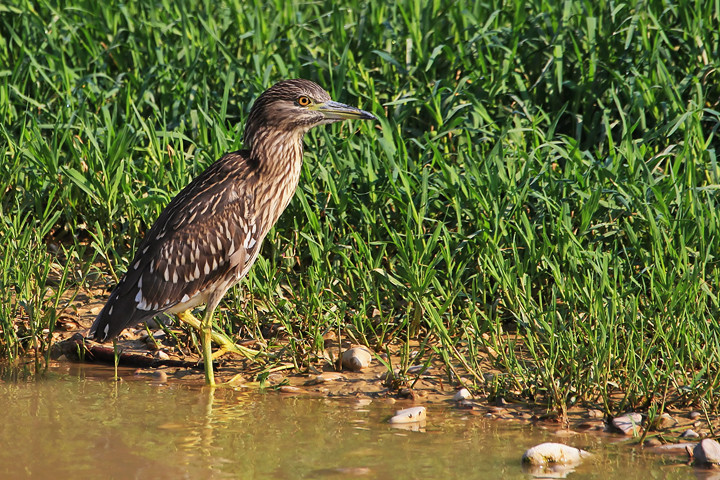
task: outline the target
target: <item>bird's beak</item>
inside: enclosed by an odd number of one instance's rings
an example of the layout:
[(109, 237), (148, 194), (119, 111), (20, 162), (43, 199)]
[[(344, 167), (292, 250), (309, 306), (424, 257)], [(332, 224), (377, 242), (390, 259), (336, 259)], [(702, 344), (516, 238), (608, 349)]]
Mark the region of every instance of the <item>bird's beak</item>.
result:
[(378, 120), (375, 116), (370, 113), (348, 105), (333, 101), (328, 101), (324, 103), (316, 104), (313, 108), (325, 115), (325, 118), (332, 121), (336, 121), (350, 119), (357, 119)]

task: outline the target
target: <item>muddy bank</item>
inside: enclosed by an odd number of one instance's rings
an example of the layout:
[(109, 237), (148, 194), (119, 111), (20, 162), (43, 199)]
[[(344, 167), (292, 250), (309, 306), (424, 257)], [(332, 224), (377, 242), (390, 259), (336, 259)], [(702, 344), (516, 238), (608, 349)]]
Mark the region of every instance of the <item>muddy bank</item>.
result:
[[(400, 406), (441, 404), (461, 411), (470, 416), (478, 416), (503, 422), (534, 424), (557, 431), (557, 435), (570, 437), (581, 432), (591, 432), (601, 435), (613, 435), (630, 443), (663, 450), (663, 453), (685, 454), (680, 444), (676, 450), (666, 446), (713, 436), (720, 431), (720, 423), (717, 417), (692, 408), (678, 408), (666, 403), (664, 410), (650, 417), (646, 412), (631, 412), (631, 416), (623, 415), (611, 416), (599, 405), (576, 406), (565, 412), (548, 411), (545, 406), (506, 398), (491, 398), (472, 389), (473, 379), (457, 376), (439, 361), (412, 366), (402, 373), (396, 369), (401, 363), (399, 355), (371, 352), (370, 365), (359, 370), (342, 368), (341, 355), (353, 346), (348, 341), (340, 341), (332, 334), (327, 334), (323, 354), (310, 364), (301, 366), (282, 360), (289, 356), (280, 349), (252, 360), (236, 354), (227, 354), (219, 358), (216, 364), (217, 380), (235, 387), (266, 388), (285, 396), (312, 396), (365, 399), (396, 403)], [(57, 333), (51, 356), (58, 362), (96, 362), (113, 365), (117, 351), (119, 365), (135, 367), (135, 376), (162, 382), (186, 382), (202, 385), (204, 378), (199, 358), (187, 345), (186, 334), (179, 330), (148, 332), (144, 328), (128, 329), (119, 337), (115, 351), (112, 344), (99, 344), (83, 339), (88, 327), (77, 322)], [(244, 346), (254, 348), (253, 342), (245, 342)]]

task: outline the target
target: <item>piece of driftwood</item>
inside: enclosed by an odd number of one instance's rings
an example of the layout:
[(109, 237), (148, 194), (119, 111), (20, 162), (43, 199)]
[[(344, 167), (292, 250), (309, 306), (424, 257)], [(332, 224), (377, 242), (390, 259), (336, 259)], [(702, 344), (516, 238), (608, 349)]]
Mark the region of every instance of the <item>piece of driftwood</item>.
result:
[[(58, 359), (63, 355), (70, 360), (115, 364), (115, 352), (112, 346), (103, 345), (86, 339), (81, 333), (77, 333), (70, 338), (54, 344), (51, 350), (51, 358)], [(203, 369), (196, 361), (189, 361), (174, 359), (162, 359), (151, 356), (143, 352), (132, 352), (124, 351), (118, 346), (118, 366), (125, 366), (147, 368), (156, 368), (162, 366)]]

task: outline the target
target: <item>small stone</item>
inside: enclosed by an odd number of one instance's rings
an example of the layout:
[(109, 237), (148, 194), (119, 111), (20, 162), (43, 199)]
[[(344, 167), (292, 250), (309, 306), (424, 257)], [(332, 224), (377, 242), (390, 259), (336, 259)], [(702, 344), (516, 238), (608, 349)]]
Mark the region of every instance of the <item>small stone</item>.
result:
[(150, 350), (159, 350), (161, 347), (158, 341), (152, 336), (147, 335), (144, 339), (145, 342), (147, 346)]
[(401, 388), (398, 392), (398, 396), (401, 398), (405, 399), (409, 399), (415, 401), (419, 395), (420, 392), (418, 392), (410, 388)]
[(415, 366), (410, 366), (407, 370), (408, 375), (409, 374), (417, 374), (422, 372), (426, 367), (425, 365), (413, 365)]
[(370, 398), (355, 398), (353, 406), (356, 408), (363, 408), (372, 404), (373, 400)]
[(590, 419), (588, 420), (582, 421), (576, 424), (575, 428), (579, 430), (603, 430), (605, 425), (602, 419)]
[(509, 405), (509, 404), (505, 399), (504, 397), (500, 396), (495, 399), (495, 405), (501, 407)]
[(702, 416), (701, 412), (697, 411), (693, 411), (689, 413), (689, 418), (693, 420), (697, 420), (698, 419)]
[(168, 379), (167, 373), (163, 371), (159, 370), (156, 370), (151, 373), (151, 376), (155, 382), (166, 383)]
[(655, 424), (655, 428), (660, 429), (666, 429), (671, 428), (677, 425), (679, 423), (673, 417), (666, 413), (664, 413), (657, 418)]
[(302, 393), (303, 391), (301, 388), (289, 385), (283, 385), (278, 388), (279, 393), (294, 394)]
[(657, 453), (672, 455), (680, 455), (685, 452), (689, 452), (691, 453), (696, 444), (692, 443), (668, 443), (670, 444), (659, 445), (661, 446), (652, 447), (653, 451)]
[(276, 372), (269, 374), (266, 380), (268, 383), (272, 384), (277, 385), (285, 381), (285, 375), (284, 375), (280, 372)]
[(372, 353), (365, 347), (360, 346), (356, 347), (353, 347), (345, 351), (342, 355), (342, 364), (343, 368), (356, 372), (368, 367), (371, 363), (372, 359)]
[(472, 396), (468, 389), (464, 388), (463, 388), (459, 390), (458, 390), (453, 397), (453, 401), (458, 402), (472, 398)]
[(625, 435), (630, 435), (635, 436), (639, 435), (642, 430), (641, 424), (642, 422), (642, 416), (638, 413), (628, 413), (612, 419), (612, 426), (621, 433)]
[(426, 418), (426, 408), (421, 406), (403, 409), (396, 411), (394, 416), (390, 418), (389, 423), (394, 424), (414, 423), (424, 421)]
[(334, 381), (344, 380), (345, 378), (344, 376), (336, 372), (324, 372), (312, 378), (306, 382), (306, 385), (316, 385)]
[(168, 360), (170, 357), (167, 353), (161, 350), (159, 350), (155, 352), (153, 356), (157, 359), (162, 360)]
[(523, 463), (535, 466), (542, 466), (550, 464), (563, 465), (575, 465), (580, 464), (583, 458), (591, 456), (591, 453), (560, 443), (549, 443), (541, 444), (531, 448), (524, 453), (522, 459)]
[(589, 409), (587, 413), (588, 418), (604, 418), (604, 415), (602, 411), (597, 409)]
[(691, 429), (688, 429), (683, 432), (680, 436), (682, 438), (697, 438), (701, 436), (698, 433)]
[(467, 400), (461, 400), (457, 402), (457, 406), (462, 409), (472, 410), (475, 408), (475, 404), (471, 401)]
[(653, 447), (660, 446), (663, 444), (661, 440), (656, 437), (651, 437), (646, 440), (643, 445), (646, 447)]
[(693, 450), (694, 463), (698, 465), (715, 465), (720, 464), (720, 444), (714, 440), (706, 438), (697, 444)]

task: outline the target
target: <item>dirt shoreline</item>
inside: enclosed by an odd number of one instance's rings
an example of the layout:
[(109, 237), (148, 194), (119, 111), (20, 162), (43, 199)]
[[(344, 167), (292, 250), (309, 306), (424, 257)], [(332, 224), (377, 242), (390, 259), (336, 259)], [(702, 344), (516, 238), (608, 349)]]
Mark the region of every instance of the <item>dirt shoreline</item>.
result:
[[(293, 364), (250, 360), (235, 354), (226, 354), (217, 361), (216, 379), (233, 387), (268, 388), (286, 396), (304, 396), (391, 402), (400, 408), (416, 405), (430, 406), (437, 405), (460, 410), (465, 414), (503, 422), (534, 425), (553, 430), (561, 437), (569, 437), (578, 433), (589, 433), (614, 436), (631, 444), (660, 450), (664, 453), (684, 455), (683, 442), (696, 442), (703, 438), (715, 436), (720, 430), (719, 418), (691, 408), (677, 408), (670, 404), (648, 424), (648, 412), (642, 412), (641, 426), (624, 432), (615, 426), (612, 418), (597, 405), (576, 406), (563, 413), (550, 411), (543, 405), (483, 396), (472, 396), (471, 380), (460, 378), (454, 385), (449, 383), (446, 368), (437, 361), (424, 370), (419, 366), (403, 380), (388, 377), (388, 368), (375, 358), (368, 367), (356, 372), (334, 367), (341, 352), (351, 346), (346, 342), (339, 344), (331, 338), (326, 343), (325, 358), (320, 358), (308, 367), (306, 372), (299, 373)], [(120, 356), (119, 366), (135, 367), (134, 375), (139, 379), (147, 378), (159, 382), (180, 382), (202, 386), (204, 376), (198, 357), (181, 349), (161, 331), (154, 333), (151, 341), (143, 328), (125, 331), (116, 343)], [(89, 326), (72, 325), (78, 327), (56, 332), (51, 357), (58, 362), (76, 362), (113, 364), (115, 355), (112, 344), (99, 344), (83, 340)], [(468, 387), (462, 398), (458, 394), (464, 382)], [(399, 358), (390, 358), (391, 365), (399, 365)]]

